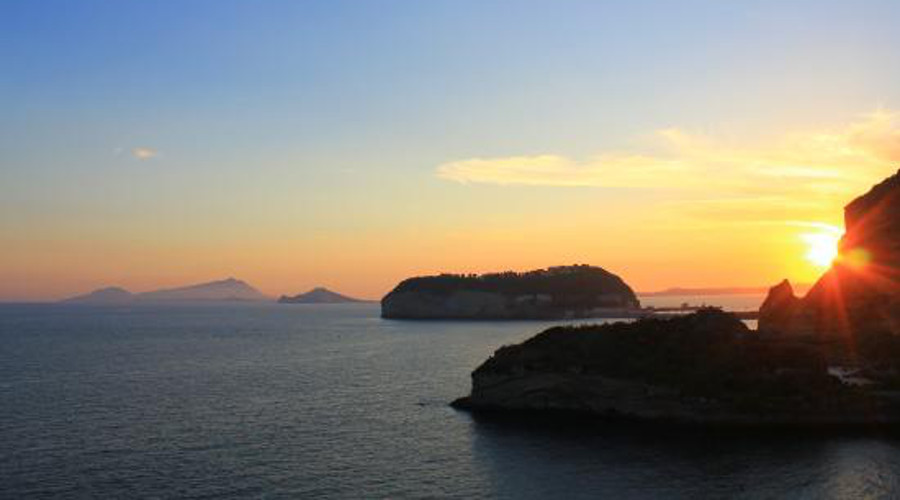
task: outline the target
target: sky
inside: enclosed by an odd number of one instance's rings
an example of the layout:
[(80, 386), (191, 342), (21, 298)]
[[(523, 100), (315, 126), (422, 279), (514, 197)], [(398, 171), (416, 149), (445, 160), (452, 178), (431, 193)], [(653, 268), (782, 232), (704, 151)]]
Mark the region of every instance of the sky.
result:
[(294, 294), (321, 285), (352, 295), (377, 299), (405, 277), (443, 272), (487, 272), (586, 263), (607, 268), (641, 291), (678, 286), (759, 286), (781, 281), (812, 282), (824, 270), (812, 242), (833, 241), (841, 231), (843, 206), (900, 166), (900, 1), (515, 1), (469, 0), (391, 1), (134, 1), (8, 0), (0, 3), (0, 301), (53, 300), (111, 284), (138, 291), (238, 276), (271, 295)]

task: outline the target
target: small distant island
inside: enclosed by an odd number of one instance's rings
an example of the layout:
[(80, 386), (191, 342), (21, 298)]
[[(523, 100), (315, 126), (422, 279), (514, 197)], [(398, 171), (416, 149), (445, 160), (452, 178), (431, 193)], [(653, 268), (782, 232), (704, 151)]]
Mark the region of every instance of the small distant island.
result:
[(233, 278), (228, 278), (223, 280), (140, 293), (132, 293), (120, 287), (107, 287), (82, 295), (63, 300), (64, 303), (79, 304), (99, 304), (160, 303), (204, 301), (268, 301), (273, 299), (241, 280)]
[(406, 279), (381, 300), (381, 314), (384, 319), (551, 319), (601, 317), (619, 317), (640, 312), (640, 303), (633, 290), (618, 276), (599, 267), (583, 265), (553, 267), (525, 272), (508, 272), (473, 275), (446, 274)]
[(796, 297), (787, 280), (772, 288), (759, 312), (759, 329), (752, 332), (735, 315), (711, 308), (671, 318), (644, 318), (632, 323), (552, 328), (518, 345), (502, 347), (472, 373), (472, 393), (453, 402), (454, 407), (476, 411), (574, 412), (597, 416), (712, 424), (788, 425), (866, 425), (876, 423), (900, 424), (900, 286), (895, 279), (900, 273), (900, 171), (848, 205), (845, 210), (846, 232), (840, 243), (840, 255), (804, 298)]
[(293, 296), (289, 296), (283, 295), (278, 299), (278, 303), (287, 304), (332, 304), (355, 303), (360, 303), (371, 302), (365, 300), (349, 297), (327, 289), (323, 287), (317, 287), (305, 293), (303, 293)]

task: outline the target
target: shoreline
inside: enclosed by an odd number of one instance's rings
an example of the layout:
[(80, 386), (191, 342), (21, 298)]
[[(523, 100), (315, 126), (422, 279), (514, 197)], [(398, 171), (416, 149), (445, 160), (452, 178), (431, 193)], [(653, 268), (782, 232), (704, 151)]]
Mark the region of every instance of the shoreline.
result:
[[(588, 314), (583, 316), (567, 315), (508, 317), (480, 317), (440, 316), (418, 317), (382, 316), (381, 319), (405, 321), (489, 321), (493, 322), (514, 321), (567, 321), (601, 319), (629, 320), (650, 318), (665, 319), (677, 317), (696, 312), (699, 310), (708, 308), (719, 309), (714, 307), (660, 308), (649, 307), (637, 310), (616, 310), (604, 311)], [(741, 320), (759, 320), (759, 310), (741, 311), (731, 311), (722, 309), (724, 313), (732, 314)]]

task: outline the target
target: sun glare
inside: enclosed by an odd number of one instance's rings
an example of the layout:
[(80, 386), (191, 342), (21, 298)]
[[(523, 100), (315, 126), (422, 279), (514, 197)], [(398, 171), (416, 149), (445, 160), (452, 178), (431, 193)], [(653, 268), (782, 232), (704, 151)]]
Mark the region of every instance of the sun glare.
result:
[(800, 234), (800, 238), (807, 244), (807, 251), (804, 257), (812, 264), (819, 267), (826, 267), (830, 266), (838, 254), (838, 245), (841, 235), (839, 231), (823, 231), (821, 232)]

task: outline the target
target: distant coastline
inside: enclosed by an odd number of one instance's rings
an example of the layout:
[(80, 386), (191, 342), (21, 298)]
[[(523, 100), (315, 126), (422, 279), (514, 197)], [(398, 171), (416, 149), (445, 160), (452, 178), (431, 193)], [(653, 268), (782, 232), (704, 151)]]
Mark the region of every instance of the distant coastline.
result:
[[(653, 297), (676, 296), (707, 296), (730, 295), (745, 295), (766, 294), (770, 287), (768, 286), (757, 286), (755, 287), (710, 287), (696, 288), (674, 287), (658, 291), (638, 292), (637, 296)], [(806, 290), (810, 288), (811, 284), (799, 284), (795, 287), (800, 290)]]

